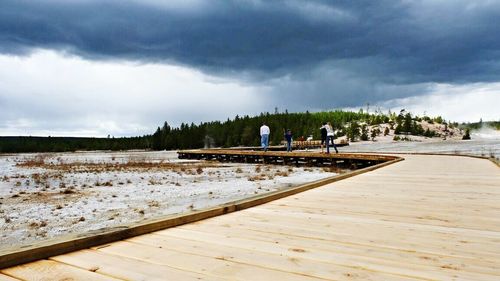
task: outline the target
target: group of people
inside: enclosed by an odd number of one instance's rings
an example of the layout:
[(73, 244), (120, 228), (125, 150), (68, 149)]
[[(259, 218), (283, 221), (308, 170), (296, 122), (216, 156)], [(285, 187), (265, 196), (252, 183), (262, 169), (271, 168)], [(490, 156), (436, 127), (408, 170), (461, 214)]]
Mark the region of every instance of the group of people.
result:
[[(328, 123), (323, 123), (320, 129), (321, 137), (321, 153), (324, 153), (324, 147), (326, 144), (326, 153), (330, 153), (330, 142), (337, 154), (338, 152), (337, 148), (334, 142), (334, 131), (332, 126), (330, 122), (326, 122)], [(260, 128), (261, 146), (264, 151), (267, 151), (269, 146), (269, 141), (270, 129), (264, 122)], [(292, 152), (292, 140), (293, 136), (291, 131), (292, 130), (288, 129), (284, 131), (284, 137), (287, 143), (287, 152)]]

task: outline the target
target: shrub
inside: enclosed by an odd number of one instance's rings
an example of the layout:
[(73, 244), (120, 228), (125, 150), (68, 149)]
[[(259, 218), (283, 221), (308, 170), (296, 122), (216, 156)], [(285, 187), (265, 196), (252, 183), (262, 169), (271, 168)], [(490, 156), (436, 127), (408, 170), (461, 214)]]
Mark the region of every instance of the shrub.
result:
[(384, 130), (384, 136), (385, 136), (389, 135), (390, 131), (390, 130), (387, 126)]
[(465, 131), (464, 137), (463, 135), (462, 140), (469, 140), (471, 139), (470, 135), (470, 131), (471, 130), (467, 129)]

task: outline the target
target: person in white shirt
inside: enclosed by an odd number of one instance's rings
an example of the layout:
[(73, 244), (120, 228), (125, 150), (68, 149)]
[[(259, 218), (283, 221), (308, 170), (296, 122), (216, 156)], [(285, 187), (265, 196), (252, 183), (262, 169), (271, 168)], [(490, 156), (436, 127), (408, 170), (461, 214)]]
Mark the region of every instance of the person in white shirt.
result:
[(266, 151), (267, 151), (269, 145), (269, 141), (270, 129), (264, 122), (263, 124), (260, 128), (261, 144), (261, 145), (265, 152)]
[(334, 131), (330, 122), (328, 122), (325, 128), (326, 128), (327, 132), (327, 139), (326, 141), (327, 153), (329, 153), (330, 142), (330, 140), (332, 144), (337, 154), (338, 152), (338, 151), (334, 142)]

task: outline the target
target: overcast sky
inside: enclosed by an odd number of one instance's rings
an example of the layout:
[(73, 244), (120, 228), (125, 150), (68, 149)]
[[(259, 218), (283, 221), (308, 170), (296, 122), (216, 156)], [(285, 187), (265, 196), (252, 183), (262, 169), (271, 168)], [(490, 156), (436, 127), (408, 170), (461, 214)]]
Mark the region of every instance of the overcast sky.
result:
[(0, 0), (0, 135), (85, 136), (131, 136), (151, 133), (165, 121), (175, 126), (182, 123), (232, 119), (236, 115), (254, 115), (267, 111), (311, 111), (366, 107), (397, 110), (404, 108), (417, 114), (442, 115), (445, 119), (455, 121), (500, 120), (500, 2), (487, 0), (320, 1), (279, 0), (273, 1), (247, 0)]

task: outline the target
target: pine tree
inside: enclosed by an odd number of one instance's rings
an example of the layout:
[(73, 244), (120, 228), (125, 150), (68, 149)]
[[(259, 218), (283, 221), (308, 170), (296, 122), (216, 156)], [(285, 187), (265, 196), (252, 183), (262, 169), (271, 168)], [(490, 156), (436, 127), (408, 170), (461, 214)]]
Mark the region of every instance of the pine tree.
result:
[(368, 131), (366, 123), (365, 125), (364, 123), (361, 127), (361, 137), (360, 135), (361, 140), (366, 141), (368, 140)]
[(372, 129), (370, 136), (372, 141), (374, 141), (376, 136), (377, 136), (377, 131), (376, 129)]
[(350, 141), (355, 142), (359, 138), (360, 134), (359, 129), (359, 125), (357, 121), (353, 120), (347, 129), (347, 135)]
[(403, 126), (402, 131), (406, 134), (411, 134), (413, 131), (413, 125), (411, 113), (407, 113), (404, 117)]

